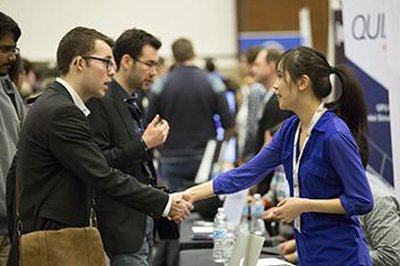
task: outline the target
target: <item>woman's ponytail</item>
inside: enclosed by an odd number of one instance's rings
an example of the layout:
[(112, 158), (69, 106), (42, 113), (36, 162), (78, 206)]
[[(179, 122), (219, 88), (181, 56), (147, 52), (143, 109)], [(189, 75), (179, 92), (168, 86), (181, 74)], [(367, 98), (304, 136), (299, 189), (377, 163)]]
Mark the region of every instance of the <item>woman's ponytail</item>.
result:
[(344, 120), (350, 129), (359, 147), (362, 161), (364, 166), (367, 165), (369, 157), (369, 150), (367, 142), (367, 123), (368, 125), (367, 116), (368, 112), (362, 87), (358, 81), (346, 66), (340, 65), (331, 69), (332, 73), (336, 74), (341, 84), (341, 90), (342, 92), (340, 97), (336, 102), (334, 106), (334, 111), (340, 118)]

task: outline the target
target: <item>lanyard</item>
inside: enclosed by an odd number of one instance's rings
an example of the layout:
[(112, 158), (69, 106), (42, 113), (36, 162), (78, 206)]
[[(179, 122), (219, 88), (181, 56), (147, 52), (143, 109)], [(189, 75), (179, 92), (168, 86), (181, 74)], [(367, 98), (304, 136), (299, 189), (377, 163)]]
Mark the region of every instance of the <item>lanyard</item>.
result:
[[(306, 137), (297, 160), (296, 161), (297, 148), (297, 144), (299, 140), (300, 130), (301, 125), (300, 121), (298, 126), (294, 137), (293, 152), (292, 158), (293, 172), (293, 183), (294, 197), (300, 197), (299, 181), (298, 176), (300, 165), (301, 159), (312, 130), (323, 114), (327, 110), (324, 106), (324, 103), (323, 102), (317, 109), (314, 114), (310, 122), (309, 126), (307, 130)], [(294, 224), (295, 228), (300, 232), (300, 216), (295, 219)]]

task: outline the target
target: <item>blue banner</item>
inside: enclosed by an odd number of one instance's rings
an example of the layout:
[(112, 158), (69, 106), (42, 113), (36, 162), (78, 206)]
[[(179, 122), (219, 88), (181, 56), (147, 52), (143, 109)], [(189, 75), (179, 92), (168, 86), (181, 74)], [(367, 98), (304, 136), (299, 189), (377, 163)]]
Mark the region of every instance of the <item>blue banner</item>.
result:
[(249, 48), (255, 46), (261, 46), (263, 47), (272, 46), (281, 48), (282, 50), (286, 50), (294, 48), (298, 46), (302, 45), (303, 42), (302, 38), (298, 32), (287, 32), (283, 33), (279, 32), (247, 32), (245, 33), (240, 33), (239, 42), (239, 48), (240, 52), (246, 51)]

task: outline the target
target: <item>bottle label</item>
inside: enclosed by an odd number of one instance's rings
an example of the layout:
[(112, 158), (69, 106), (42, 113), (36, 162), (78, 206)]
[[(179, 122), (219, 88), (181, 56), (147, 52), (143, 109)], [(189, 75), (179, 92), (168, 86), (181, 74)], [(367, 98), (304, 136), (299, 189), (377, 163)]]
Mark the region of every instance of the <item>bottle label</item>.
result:
[(225, 230), (222, 228), (216, 228), (214, 231), (214, 239), (216, 240), (220, 240), (224, 239), (225, 234)]
[(264, 210), (263, 206), (257, 206), (254, 208), (253, 215), (255, 217), (262, 217)]

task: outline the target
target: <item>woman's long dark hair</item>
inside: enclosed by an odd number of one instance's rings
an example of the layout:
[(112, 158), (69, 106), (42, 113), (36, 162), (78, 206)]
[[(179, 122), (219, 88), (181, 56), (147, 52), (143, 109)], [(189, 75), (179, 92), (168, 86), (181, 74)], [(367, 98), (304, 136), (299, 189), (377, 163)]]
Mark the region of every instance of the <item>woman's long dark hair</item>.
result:
[(310, 78), (314, 94), (320, 99), (327, 97), (331, 93), (332, 89), (331, 83), (329, 78), (330, 74), (336, 74), (341, 84), (341, 96), (332, 105), (335, 112), (339, 117), (345, 121), (352, 133), (358, 145), (363, 165), (366, 166), (369, 158), (369, 150), (367, 142), (367, 107), (361, 85), (347, 67), (342, 65), (331, 67), (322, 53), (311, 48), (307, 47), (299, 47), (285, 52), (278, 63), (282, 68), (282, 73), (288, 73), (293, 81), (298, 80), (302, 75), (306, 75)]

